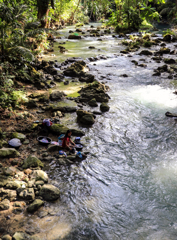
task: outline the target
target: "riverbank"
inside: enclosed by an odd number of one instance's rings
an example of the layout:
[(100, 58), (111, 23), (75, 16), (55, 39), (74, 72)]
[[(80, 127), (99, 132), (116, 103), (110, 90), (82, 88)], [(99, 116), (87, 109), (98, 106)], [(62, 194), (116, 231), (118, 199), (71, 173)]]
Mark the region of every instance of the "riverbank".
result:
[[(98, 73), (92, 74), (85, 72), (89, 69), (94, 72), (94, 64), (98, 64), (95, 60), (107, 61), (107, 56), (98, 56), (97, 59), (93, 58), (89, 59), (93, 64), (84, 63), (82, 59), (70, 59), (58, 66), (56, 67), (62, 69), (62, 74), (60, 71), (60, 75), (57, 75), (58, 80), (53, 80), (56, 85), (63, 79), (62, 84), (63, 90), (73, 84), (72, 89), (76, 87), (76, 91), (71, 92), (75, 95), (78, 91), (78, 87), (85, 87), (79, 92), (79, 96), (69, 96), (67, 97), (56, 90), (46, 95), (47, 91), (44, 91), (41, 97), (41, 89), (36, 96), (33, 88), (29, 95), (33, 92), (30, 99), (32, 99), (30, 108), (31, 118), (25, 115), (22, 119), (17, 119), (16, 114), (11, 116), (11, 122), (5, 120), (10, 116), (4, 114), (4, 119), (2, 122), (2, 132), (7, 133), (6, 138), (8, 141), (13, 132), (17, 132), (25, 134), (29, 141), (26, 148), (23, 144), (19, 149), (21, 157), (13, 158), (8, 157), (3, 159), (2, 167), (10, 166), (12, 161), (14, 161), (14, 167), (21, 168), (20, 161), (21, 158), (21, 165), (27, 159), (29, 154), (35, 154), (45, 165), (45, 161), (50, 161), (48, 162), (56, 161), (58, 157), (58, 148), (56, 150), (56, 146), (51, 147), (51, 152), (40, 145), (39, 149), (36, 139), (38, 135), (38, 123), (33, 123), (36, 121), (42, 121), (42, 118), (51, 117), (51, 114), (56, 113), (57, 115), (54, 120), (59, 122), (55, 124), (59, 124), (63, 121), (61, 115), (69, 116), (72, 111), (72, 119), (73, 125), (74, 125), (80, 126), (76, 135), (81, 135), (88, 132), (83, 124), (87, 119), (90, 126), (93, 125), (101, 115), (100, 106), (101, 101), (105, 103), (109, 102), (109, 96), (107, 93), (108, 88), (106, 87), (105, 82), (112, 78), (113, 74), (107, 73), (107, 75), (99, 74), (100, 79), (98, 79), (104, 83), (100, 84), (95, 78)], [(170, 60), (171, 59), (175, 60), (175, 52), (168, 47), (164, 48), (164, 44), (171, 44), (171, 39), (167, 42), (163, 39), (159, 39), (155, 35), (153, 38), (159, 41), (153, 41), (159, 49), (146, 50), (140, 49), (138, 47), (131, 44), (128, 49), (121, 50), (125, 52), (115, 53), (121, 58), (121, 54), (128, 57), (135, 57), (134, 52), (138, 53), (141, 55), (145, 55), (144, 60), (131, 59), (131, 60), (135, 67), (140, 69), (142, 68), (146, 68), (148, 64), (147, 61), (154, 61), (158, 64), (163, 65), (159, 68), (156, 68), (155, 74), (158, 76), (175, 78), (175, 74), (174, 61)], [(62, 133), (63, 129), (59, 128), (58, 132), (54, 129), (55, 136), (52, 132), (48, 136), (52, 136), (52, 140), (57, 140), (58, 135)], [(39, 193), (43, 183), (37, 184), (35, 179), (34, 193), (38, 192), (39, 196), (43, 198)], [(20, 169), (20, 175), (24, 174), (20, 181), (24, 181), (24, 179), (31, 176), (32, 172), (27, 174)], [(9, 174), (7, 171), (8, 170), (12, 173), (11, 180), (13, 175), (17, 174), (13, 172), (14, 169), (8, 169), (3, 170), (3, 176)], [(77, 115), (82, 118), (87, 109), (87, 116), (82, 119), (78, 125), (76, 122)], [(49, 69), (54, 72), (56, 69), (49, 67), (47, 62), (43, 61), (43, 65), (45, 65), (45, 69)], [(126, 72), (120, 75), (120, 79), (129, 78), (129, 73)], [(9, 225), (8, 220), (9, 213), (6, 209), (4, 219), (7, 219), (6, 225)], [(62, 160), (60, 166), (73, 163), (70, 162), (66, 162)], [(64, 76), (73, 77), (71, 78), (67, 78), (69, 86), (64, 84), (66, 80)], [(41, 63), (35, 63), (34, 67), (41, 68)], [(97, 110), (92, 109), (92, 112), (88, 112), (92, 106), (95, 106)], [(3, 187), (6, 189), (10, 184), (6, 182)], [(27, 201), (27, 205), (33, 200), (33, 197)], [(73, 67), (69, 67), (74, 62), (78, 63)], [(26, 213), (26, 206), (21, 210)], [(162, 56), (167, 53), (168, 58)], [(58, 101), (62, 104), (58, 106), (57, 103)], [(30, 233), (35, 233), (33, 228)], [(12, 129), (12, 123), (16, 129)], [(24, 200), (21, 204), (25, 206)], [(70, 232), (71, 228), (66, 227)], [(23, 231), (29, 232), (28, 230), (23, 229)], [(109, 105), (105, 109), (109, 110)], [(33, 171), (37, 171), (37, 169), (32, 169)], [(17, 194), (23, 193), (23, 190)], [(34, 127), (32, 131), (30, 127)], [(15, 231), (19, 231), (17, 227)], [(36, 228), (36, 232), (40, 230)], [(64, 132), (67, 130), (64, 127)], [(15, 232), (12, 229), (12, 234)], [(54, 103), (50, 104), (52, 100)], [(166, 61), (166, 64), (162, 63)], [(17, 188), (13, 186), (13, 188), (19, 189)], [(173, 57), (168, 57), (173, 55)], [(50, 64), (55, 64), (54, 62)], [(57, 156), (52, 156), (56, 154)], [(74, 83), (70, 82), (74, 81)]]

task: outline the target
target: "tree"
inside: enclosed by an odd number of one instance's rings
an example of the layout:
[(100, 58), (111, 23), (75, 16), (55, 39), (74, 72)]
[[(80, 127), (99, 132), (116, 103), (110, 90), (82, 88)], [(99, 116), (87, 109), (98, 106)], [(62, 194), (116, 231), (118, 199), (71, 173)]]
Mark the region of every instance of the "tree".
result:
[(47, 19), (49, 11), (49, 4), (50, 2), (52, 7), (54, 10), (54, 0), (37, 0), (38, 15), (37, 16), (38, 18), (41, 22), (41, 27), (44, 28), (46, 27), (47, 23)]

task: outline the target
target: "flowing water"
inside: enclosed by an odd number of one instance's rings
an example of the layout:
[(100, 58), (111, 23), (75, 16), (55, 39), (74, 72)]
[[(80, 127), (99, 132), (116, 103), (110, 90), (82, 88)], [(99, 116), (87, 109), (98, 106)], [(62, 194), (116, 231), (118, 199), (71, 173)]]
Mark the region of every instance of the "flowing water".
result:
[[(144, 57), (147, 68), (137, 67), (131, 62), (132, 59), (139, 60), (143, 58), (135, 53), (132, 57), (122, 56), (118, 52), (123, 48), (119, 39), (114, 39), (111, 35), (105, 37), (101, 43), (92, 38), (87, 38), (80, 41), (69, 41), (67, 46), (71, 50), (62, 57), (56, 53), (55, 59), (62, 60), (69, 56), (80, 56), (85, 58), (98, 55), (97, 50), (89, 51), (87, 46), (97, 44), (102, 53), (111, 57), (106, 60), (102, 60), (89, 64), (91, 72), (101, 81), (105, 82), (110, 88), (109, 94), (111, 98), (109, 103), (110, 111), (96, 118), (96, 122), (91, 129), (82, 129), (87, 133), (83, 140), (86, 145), (86, 151), (91, 151), (87, 159), (82, 162), (68, 166), (61, 166), (55, 162), (51, 162), (48, 172), (52, 183), (61, 189), (61, 199), (54, 204), (45, 206), (49, 213), (46, 217), (34, 221), (43, 228), (43, 239), (60, 239), (59, 237), (70, 240), (77, 239), (124, 240), (177, 240), (177, 153), (176, 149), (177, 137), (177, 127), (175, 119), (165, 117), (165, 111), (177, 112), (177, 97), (173, 93), (176, 83), (165, 77), (152, 77), (153, 69), (164, 64), (155, 62), (149, 58)], [(128, 77), (119, 76), (126, 73)], [(115, 58), (114, 54), (119, 54)]]

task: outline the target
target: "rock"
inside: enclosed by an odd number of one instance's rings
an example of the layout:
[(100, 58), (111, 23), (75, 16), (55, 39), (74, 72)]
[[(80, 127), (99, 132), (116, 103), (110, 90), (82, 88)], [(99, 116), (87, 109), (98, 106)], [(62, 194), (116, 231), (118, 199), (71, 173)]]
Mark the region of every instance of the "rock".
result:
[(169, 58), (171, 59), (165, 58), (164, 61), (166, 64), (175, 64), (176, 63), (175, 59)]
[(9, 177), (1, 175), (0, 176), (0, 187), (4, 187), (7, 183), (9, 181)]
[(36, 182), (37, 181), (41, 180), (45, 182), (48, 182), (48, 176), (44, 171), (40, 170), (34, 170), (31, 177), (33, 180), (34, 178)]
[(28, 206), (27, 211), (32, 213), (33, 212), (34, 212), (39, 209), (43, 204), (44, 206), (44, 201), (43, 201), (39, 199), (35, 199), (33, 203), (32, 203)]
[(39, 180), (35, 182), (36, 187), (37, 186), (41, 185), (42, 187), (44, 185), (44, 181), (40, 180)]
[(16, 138), (22, 141), (26, 139), (26, 136), (24, 134), (16, 132), (15, 132), (13, 133), (12, 134), (12, 138)]
[(26, 105), (28, 109), (37, 108), (38, 106), (38, 105), (35, 100), (29, 100), (26, 104)]
[(93, 114), (88, 112), (81, 109), (80, 108), (77, 112), (77, 117), (78, 115), (77, 119), (79, 122), (85, 125), (93, 125), (95, 122), (94, 116)]
[(44, 167), (43, 163), (34, 155), (30, 155), (29, 157), (28, 155), (28, 158), (24, 160), (24, 163), (22, 167), (24, 169), (34, 167)]
[(23, 190), (19, 193), (19, 197), (25, 200), (34, 200), (35, 199), (35, 195), (34, 190), (33, 188), (30, 188)]
[(163, 38), (163, 41), (170, 42), (171, 40), (172, 39), (170, 34), (166, 34)]
[(170, 53), (170, 49), (169, 48), (161, 47), (163, 48), (159, 48), (161, 49), (155, 53), (155, 55), (159, 55), (168, 54)]
[(143, 50), (138, 54), (141, 55), (153, 55), (153, 53), (151, 51), (147, 50)]
[(68, 39), (81, 39), (82, 37), (78, 35), (70, 35), (69, 34)]
[(64, 75), (74, 77), (78, 77), (85, 74), (86, 70), (86, 63), (83, 61), (79, 61), (75, 62), (64, 71)]
[(20, 171), (16, 168), (14, 167), (3, 167), (2, 170), (4, 175), (9, 176), (13, 176), (18, 172)]
[(27, 138), (23, 143), (23, 145), (28, 145), (29, 144), (29, 140)]
[[(59, 151), (61, 148), (61, 146), (56, 145), (52, 145), (48, 147), (47, 150), (48, 152), (52, 152)], [(45, 161), (50, 161), (54, 160), (54, 158), (50, 156), (48, 157), (46, 157), (41, 160)]]
[(8, 199), (11, 201), (12, 201), (16, 200), (17, 194), (18, 193), (14, 190), (12, 190), (0, 188), (0, 198), (3, 199), (7, 198)]
[(177, 117), (177, 114), (168, 112), (167, 112), (164, 114), (168, 117)]
[(16, 149), (12, 148), (6, 148), (4, 147), (0, 149), (0, 158), (3, 157), (1, 158), (8, 157), (15, 157), (20, 156), (20, 154)]
[(95, 98), (92, 99), (88, 102), (89, 106), (93, 107), (97, 107), (98, 105), (98, 104)]
[(40, 190), (39, 195), (43, 197), (43, 199), (47, 200), (48, 201), (52, 201), (57, 200), (60, 196), (60, 192), (58, 188), (52, 185), (46, 184), (42, 186)]
[(95, 81), (95, 79), (94, 75), (90, 74), (85, 74), (79, 78), (79, 81), (82, 82), (91, 83)]
[(73, 136), (83, 136), (86, 134), (81, 130), (71, 128), (70, 130), (71, 130)]
[(26, 188), (27, 187), (27, 183), (23, 181), (17, 180), (11, 180), (7, 182), (6, 187), (6, 188), (10, 189), (14, 189), (21, 188), (21, 187)]
[(101, 111), (104, 112), (109, 111), (110, 107), (105, 103), (101, 103), (100, 108)]
[(53, 101), (58, 100), (62, 100), (65, 96), (64, 92), (57, 91), (53, 91), (50, 95), (50, 99)]
[(0, 211), (7, 210), (10, 208), (10, 201), (8, 199), (4, 199), (4, 200), (0, 202)]
[(7, 234), (3, 236), (2, 239), (3, 240), (12, 240), (12, 237), (9, 235)]
[(16, 240), (32, 240), (30, 235), (27, 234), (23, 232), (16, 232), (13, 236), (13, 238), (11, 239)]
[(66, 132), (69, 128), (68, 128), (63, 125), (59, 124), (52, 124), (54, 125), (50, 126), (50, 131), (56, 134), (56, 135), (65, 134)]

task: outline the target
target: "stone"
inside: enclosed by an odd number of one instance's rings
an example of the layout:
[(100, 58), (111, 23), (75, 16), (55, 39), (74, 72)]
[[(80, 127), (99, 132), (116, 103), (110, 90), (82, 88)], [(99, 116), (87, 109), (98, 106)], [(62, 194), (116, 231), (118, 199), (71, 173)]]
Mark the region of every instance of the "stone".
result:
[(89, 106), (93, 107), (97, 107), (98, 105), (98, 104), (95, 98), (92, 99), (88, 102)]
[(27, 187), (27, 183), (23, 181), (15, 180), (11, 180), (7, 182), (6, 187), (6, 188), (11, 189), (13, 189), (22, 188), (20, 187), (25, 188)]
[(68, 39), (81, 39), (82, 37), (78, 35), (70, 35), (69, 34)]
[(34, 212), (39, 209), (43, 204), (44, 206), (44, 201), (43, 201), (39, 199), (35, 199), (33, 203), (32, 203), (27, 207), (27, 211), (32, 213), (33, 212)]
[(85, 74), (79, 78), (79, 81), (82, 82), (91, 83), (95, 81), (95, 79), (94, 75), (86, 73), (87, 74)]
[(77, 117), (78, 115), (77, 119), (79, 122), (85, 125), (93, 125), (95, 121), (94, 116), (93, 114), (88, 112), (81, 109), (80, 108), (77, 112)]
[(20, 156), (20, 154), (16, 149), (12, 148), (6, 148), (4, 147), (0, 149), (0, 158), (3, 157), (1, 158), (8, 157), (16, 157)]
[(22, 167), (24, 169), (34, 167), (44, 167), (44, 165), (35, 155), (31, 155), (29, 156), (28, 157), (28, 158), (24, 160), (24, 163)]
[(12, 237), (8, 234), (7, 234), (3, 236), (2, 239), (3, 240), (12, 240)]
[(0, 187), (4, 187), (7, 183), (9, 181), (9, 177), (8, 176), (0, 175)]
[(50, 99), (53, 101), (58, 100), (62, 100), (65, 96), (65, 94), (63, 92), (59, 91), (53, 91), (50, 95)]
[(153, 53), (151, 51), (147, 50), (143, 50), (138, 54), (141, 55), (153, 55)]
[(35, 195), (34, 190), (33, 188), (30, 188), (23, 190), (19, 193), (19, 197), (25, 200), (34, 200), (35, 199)]
[(21, 133), (15, 132), (13, 133), (12, 134), (12, 138), (16, 138), (22, 141), (26, 139), (26, 135), (25, 135)]
[(164, 62), (167, 64), (175, 64), (176, 62), (176, 60), (171, 58), (170, 59), (166, 58), (165, 57)]
[(4, 175), (9, 176), (13, 176), (18, 172), (20, 171), (16, 168), (11, 166), (12, 167), (3, 167), (2, 170)]
[(10, 201), (8, 199), (4, 199), (4, 200), (0, 202), (0, 211), (8, 210), (10, 207)]
[(69, 128), (63, 125), (59, 124), (52, 124), (52, 126), (50, 126), (50, 131), (56, 134), (56, 135), (65, 134), (66, 132)]
[(27, 138), (23, 143), (24, 145), (28, 145), (29, 144), (29, 140)]
[(72, 77), (78, 77), (84, 75), (87, 70), (86, 65), (87, 64), (83, 61), (79, 61), (75, 62), (68, 67), (64, 72), (64, 75)]
[(104, 112), (109, 111), (110, 107), (105, 103), (101, 103), (100, 108), (101, 111)]
[(14, 190), (12, 190), (0, 188), (0, 198), (2, 199), (6, 199), (4, 198), (11, 200), (9, 201), (13, 201), (16, 200), (17, 194), (18, 193)]
[(16, 232), (13, 236), (13, 240), (31, 240), (31, 236), (23, 232)]
[(163, 41), (170, 42), (171, 40), (172, 39), (170, 34), (166, 34), (163, 38)]
[(43, 197), (44, 200), (51, 201), (57, 200), (60, 196), (60, 192), (58, 188), (52, 185), (46, 184), (42, 186), (40, 190), (39, 195)]
[(76, 129), (72, 129), (71, 127), (70, 131), (71, 129), (72, 135), (77, 136), (84, 136), (85, 134), (82, 130)]
[[(56, 145), (52, 145), (48, 147), (47, 150), (48, 152), (52, 152), (59, 151), (61, 148), (61, 146)], [(42, 159), (44, 161), (50, 161), (54, 160), (53, 157), (49, 156)]]
[(35, 184), (36, 186), (41, 185), (41, 186), (44, 185), (44, 181), (40, 180), (36, 181)]
[(45, 182), (48, 182), (48, 176), (44, 171), (40, 170), (34, 170), (31, 177), (33, 180), (34, 178), (36, 182), (37, 181), (41, 180)]

